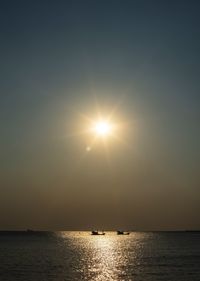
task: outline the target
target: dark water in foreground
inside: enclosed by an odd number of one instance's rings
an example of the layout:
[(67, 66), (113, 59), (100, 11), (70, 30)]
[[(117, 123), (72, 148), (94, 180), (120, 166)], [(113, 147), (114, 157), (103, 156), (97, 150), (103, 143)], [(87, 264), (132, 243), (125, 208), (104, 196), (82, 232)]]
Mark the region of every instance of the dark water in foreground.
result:
[(4, 233), (0, 232), (0, 281), (7, 281), (21, 280), (26, 281), (39, 281), (90, 280), (102, 281), (115, 280), (140, 280), (151, 281), (155, 280), (178, 281), (200, 281), (200, 232), (165, 232), (143, 233), (138, 232), (132, 233), (128, 236), (118, 236), (113, 232), (108, 233), (104, 236), (92, 236), (86, 232), (31, 233)]

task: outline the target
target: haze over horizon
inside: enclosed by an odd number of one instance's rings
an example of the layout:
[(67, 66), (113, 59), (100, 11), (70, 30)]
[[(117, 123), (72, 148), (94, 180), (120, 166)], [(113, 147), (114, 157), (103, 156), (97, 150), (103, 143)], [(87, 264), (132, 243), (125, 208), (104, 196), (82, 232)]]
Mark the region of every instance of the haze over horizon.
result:
[[(0, 112), (1, 134), (0, 144), (1, 166), (0, 189), (0, 230), (7, 229), (77, 230), (88, 229), (184, 230), (185, 229), (200, 229), (200, 176), (199, 170), (200, 148), (200, 131), (199, 127), (200, 113), (200, 86), (199, 79), (200, 57), (200, 20), (199, 16), (200, 4), (196, 1), (131, 1), (127, 0), (87, 1), (37, 1), (5, 1), (0, 4), (1, 55)], [(87, 124), (87, 118), (95, 120), (99, 111), (105, 119), (113, 111), (112, 121), (121, 125), (115, 137), (97, 141), (97, 145), (90, 150), (92, 135), (85, 131)]]

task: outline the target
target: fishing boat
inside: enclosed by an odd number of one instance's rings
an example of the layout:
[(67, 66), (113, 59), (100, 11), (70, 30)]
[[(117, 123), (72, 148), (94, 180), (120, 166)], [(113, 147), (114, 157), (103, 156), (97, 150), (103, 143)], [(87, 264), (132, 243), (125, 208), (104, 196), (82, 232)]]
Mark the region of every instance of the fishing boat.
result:
[(131, 232), (126, 232), (118, 230), (117, 233), (117, 235), (129, 235), (130, 233)]
[(101, 232), (94, 230), (91, 232), (91, 235), (105, 235), (105, 232), (101, 231)]

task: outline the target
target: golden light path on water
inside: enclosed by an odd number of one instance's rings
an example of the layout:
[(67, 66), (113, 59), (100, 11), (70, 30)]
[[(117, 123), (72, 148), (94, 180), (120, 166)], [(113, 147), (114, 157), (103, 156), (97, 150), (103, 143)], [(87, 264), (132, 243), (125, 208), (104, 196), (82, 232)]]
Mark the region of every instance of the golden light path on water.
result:
[(117, 249), (116, 240), (117, 239), (112, 236), (102, 237), (103, 236), (98, 236), (91, 240), (91, 245), (93, 249), (92, 257), (93, 257), (94, 266), (92, 270), (92, 271), (97, 273), (95, 280), (118, 280), (118, 278), (124, 273), (119, 269), (121, 265), (125, 266), (126, 264), (126, 259), (122, 259), (122, 253)]
[[(87, 232), (73, 232), (69, 233), (63, 233), (63, 238), (70, 239), (70, 243), (73, 243), (74, 250), (77, 254), (78, 265), (75, 269), (77, 274), (80, 274), (82, 280), (106, 281), (113, 280), (119, 281), (126, 280), (134, 280), (126, 278), (130, 275), (130, 271), (128, 263), (129, 259), (129, 255), (131, 255), (132, 265), (137, 256), (139, 247), (137, 243), (137, 234), (133, 233), (129, 235), (117, 235), (116, 232), (106, 232), (106, 235), (98, 235), (94, 236)], [(133, 244), (134, 239), (134, 235), (136, 238)]]

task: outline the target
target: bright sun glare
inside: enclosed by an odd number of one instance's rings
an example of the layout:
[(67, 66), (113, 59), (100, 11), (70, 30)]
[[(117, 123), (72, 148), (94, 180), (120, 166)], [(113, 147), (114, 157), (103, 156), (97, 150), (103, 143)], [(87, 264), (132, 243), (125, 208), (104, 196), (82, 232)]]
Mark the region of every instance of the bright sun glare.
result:
[(107, 157), (109, 160), (109, 151), (112, 145), (114, 146), (115, 145), (115, 141), (119, 142), (124, 143), (124, 142), (121, 136), (124, 123), (118, 121), (118, 116), (117, 119), (114, 113), (115, 113), (116, 109), (114, 108), (111, 112), (106, 114), (106, 115), (98, 109), (96, 113), (92, 116), (88, 116), (84, 114), (81, 114), (82, 119), (85, 121), (84, 124), (84, 129), (81, 131), (80, 129), (80, 134), (82, 134), (86, 135), (85, 137), (86, 143), (85, 150), (87, 153), (95, 151), (95, 150), (98, 146), (100, 149), (103, 145), (103, 148), (106, 152)]
[(106, 136), (110, 134), (111, 134), (112, 130), (112, 126), (108, 121), (100, 120), (102, 121), (97, 121), (94, 125), (93, 130), (97, 136), (105, 137)]

